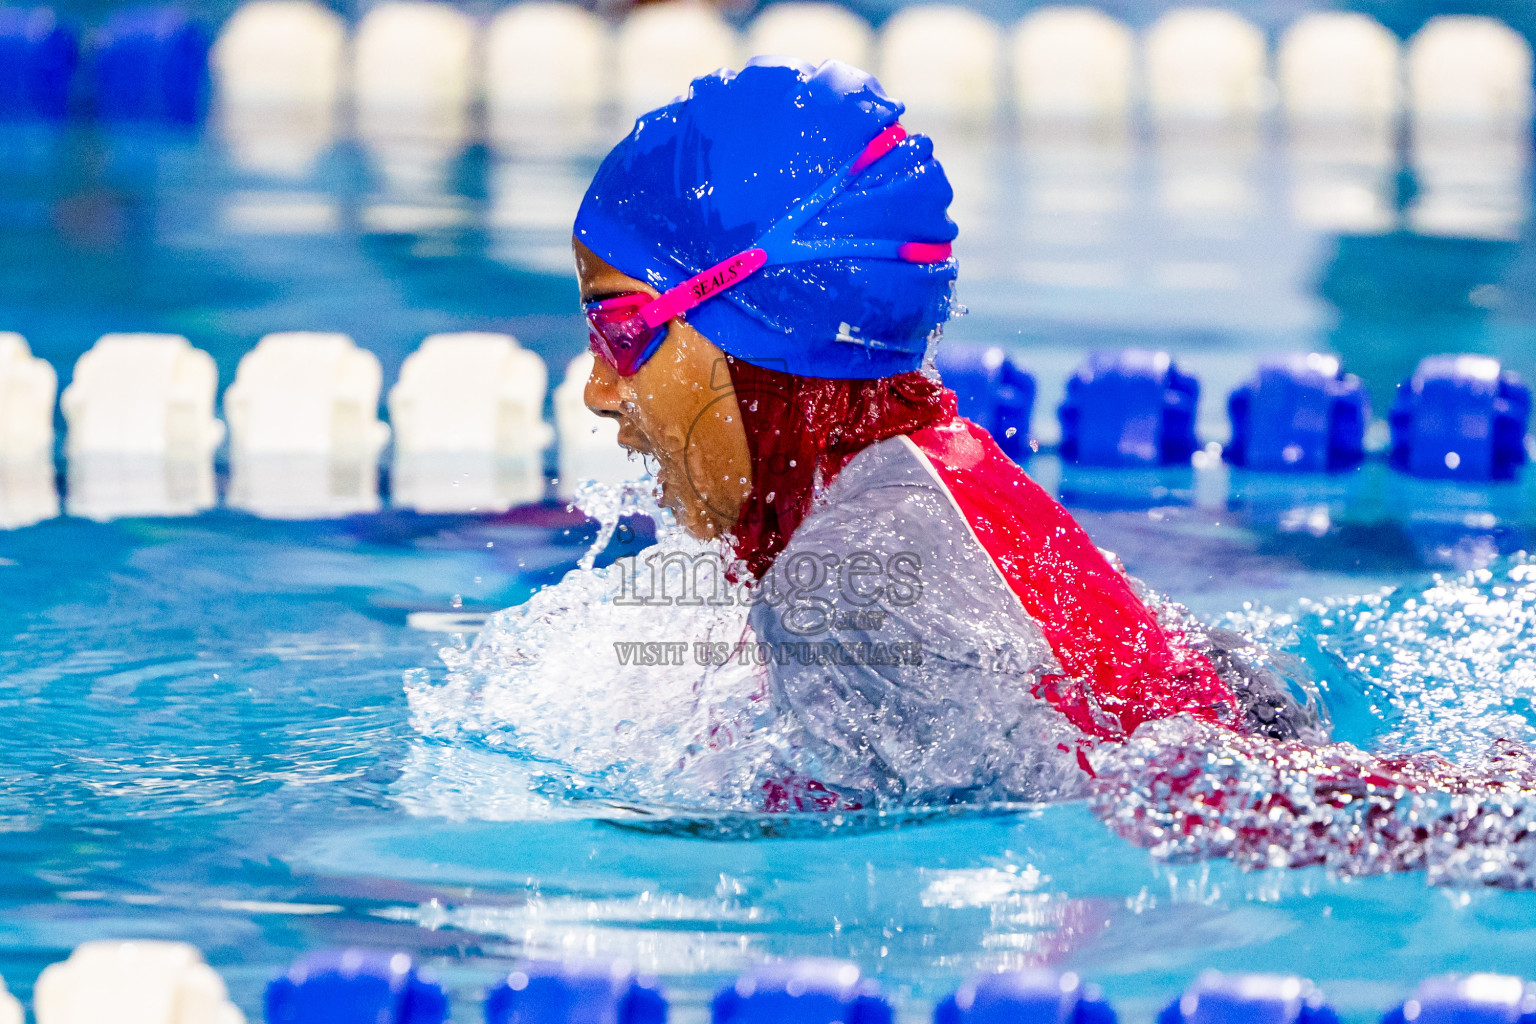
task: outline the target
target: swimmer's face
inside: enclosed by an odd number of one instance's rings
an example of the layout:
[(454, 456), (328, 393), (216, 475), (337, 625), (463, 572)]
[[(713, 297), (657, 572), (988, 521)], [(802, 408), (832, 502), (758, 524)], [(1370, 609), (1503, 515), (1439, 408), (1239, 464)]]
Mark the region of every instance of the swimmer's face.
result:
[[(629, 450), (653, 457), (657, 461), (662, 504), (672, 510), (683, 528), (697, 538), (708, 539), (728, 533), (738, 518), (751, 483), (750, 455), (724, 352), (680, 318), (669, 322), (664, 342), (633, 376), (623, 377), (601, 357), (596, 359), (584, 393), (584, 402), (594, 413), (619, 421), (618, 442)], [(575, 239), (573, 245), (583, 304), (614, 295), (640, 292), (656, 297), (655, 289), (616, 270)]]

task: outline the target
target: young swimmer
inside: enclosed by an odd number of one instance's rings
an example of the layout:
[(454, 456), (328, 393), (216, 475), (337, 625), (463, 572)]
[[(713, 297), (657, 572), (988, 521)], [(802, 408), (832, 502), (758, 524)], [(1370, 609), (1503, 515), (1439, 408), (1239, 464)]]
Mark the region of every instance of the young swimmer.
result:
[[(903, 107), (865, 73), (833, 61), (817, 67), (772, 59), (696, 79), (688, 96), (643, 116), (604, 160), (581, 205), (572, 240), (595, 360), (584, 398), (594, 412), (618, 420), (620, 444), (655, 459), (662, 500), (690, 534), (727, 541), (754, 594), (749, 620), (758, 641), (795, 655), (770, 658), (768, 697), (777, 715), (796, 725), (793, 764), (824, 808), (977, 792), (1032, 799), (1052, 756), (1087, 765), (1082, 742), (1124, 739), (1146, 721), (1176, 715), (1278, 739), (1323, 740), (1328, 730), (1315, 705), (1299, 703), (1238, 636), (1205, 629), (1174, 605), (1149, 605), (1146, 592), (1098, 549), (1071, 516), (1004, 454), (985, 431), (956, 414), (955, 397), (934, 375), (929, 357), (953, 305), (951, 190), (929, 140), (900, 126)], [(769, 800), (770, 810), (807, 804), (782, 794)]]

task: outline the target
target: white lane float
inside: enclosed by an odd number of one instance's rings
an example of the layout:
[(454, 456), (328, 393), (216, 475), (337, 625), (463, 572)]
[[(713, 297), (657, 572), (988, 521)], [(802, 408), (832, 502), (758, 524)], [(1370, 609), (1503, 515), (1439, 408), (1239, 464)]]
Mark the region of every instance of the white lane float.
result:
[(1000, 25), (969, 9), (945, 3), (903, 8), (887, 22), (880, 36), (879, 78), (889, 94), (908, 104), (910, 128), (923, 132), (926, 120), (969, 123), (983, 123), (995, 115), (1001, 102), (1003, 45)]
[(378, 358), (339, 333), (288, 332), (267, 335), (240, 362), (235, 381), (224, 394), (224, 411), (230, 427), (231, 480), (228, 504), (273, 518), (324, 518), (378, 509), (378, 457), (389, 436), (389, 429), (377, 416), (383, 374)]
[[(53, 454), (54, 434), (53, 412), (57, 387), (56, 373), (48, 362), (32, 355), (24, 338), (14, 332), (0, 332), (0, 529), (14, 529), (58, 516), (60, 507), (55, 481)], [(0, 1006), (0, 1024), (4, 1022), (5, 1010)]]
[(1129, 27), (1094, 7), (1043, 7), (1022, 18), (1012, 32), (1011, 48), (1014, 101), (1020, 120), (1027, 126), (1107, 129), (1118, 133), (1125, 130), (1133, 98), (1134, 39)]
[(755, 17), (747, 32), (745, 44), (748, 56), (771, 55), (794, 57), (817, 65), (827, 60), (836, 60), (867, 70), (874, 50), (874, 36), (869, 24), (860, 16), (836, 4), (792, 0), (771, 4)]
[(1532, 102), (1532, 50), (1524, 38), (1497, 19), (1469, 16), (1442, 16), (1431, 19), (1410, 41), (1407, 48), (1408, 86), (1413, 145), (1411, 157), (1420, 190), (1408, 214), (1409, 228), (1433, 236), (1510, 241), (1518, 239), (1531, 213), (1527, 179), (1530, 167)]
[(540, 356), (521, 347), (508, 335), (487, 332), (431, 335), (403, 364), (398, 382), (388, 395), (388, 407), (395, 440), (391, 478), (393, 503), (425, 512), (503, 511), (510, 507), (540, 500), (544, 496), (543, 453), (553, 438), (553, 430), (541, 418), (547, 390), (547, 371)]
[(1286, 119), (1292, 131), (1338, 126), (1349, 130), (1388, 131), (1401, 108), (1401, 48), (1395, 36), (1373, 17), (1358, 13), (1332, 11), (1306, 14), (1287, 28), (1279, 44), (1276, 62), (1276, 79)]
[(192, 515), (215, 504), (212, 456), (224, 437), (224, 425), (214, 415), (219, 377), (212, 357), (181, 336), (165, 334), (107, 334), (76, 362), (70, 383), (59, 401), (67, 425), (65, 448), (68, 461), (67, 510), (73, 515), (102, 520), (131, 516)]
[(58, 380), (52, 366), (41, 358), (33, 356), (25, 339), (15, 332), (0, 332), (0, 459), (18, 459), (29, 458), (40, 452), (51, 454), (54, 438), (53, 412)]
[(1416, 131), (1431, 134), (1449, 129), (1527, 133), (1532, 115), (1532, 52), (1529, 43), (1510, 27), (1491, 17), (1447, 15), (1433, 18), (1409, 41), (1407, 55), (1409, 98)]
[(634, 117), (686, 93), (689, 80), (719, 69), (736, 67), (738, 59), (738, 35), (711, 6), (692, 0), (666, 0), (633, 8), (618, 29), (614, 54), (616, 98), (623, 118)]
[(2, 977), (0, 980), (0, 1024), (25, 1024), (25, 1014), (21, 1003), (7, 988)]
[(309, 0), (254, 0), (239, 7), (224, 26), (209, 57), (215, 82), (221, 135), (235, 164), (243, 170), (292, 178), (305, 177), (335, 138), (337, 110), (347, 83), (347, 43), (345, 23), (337, 13)]
[(584, 403), (583, 393), (593, 366), (594, 355), (589, 352), (576, 356), (567, 366), (564, 380), (554, 391), (553, 401), (559, 442), (557, 492), (561, 498), (570, 499), (581, 481), (590, 480), (612, 484), (640, 478), (646, 471), (644, 464), (618, 445), (618, 421), (594, 414)]
[(372, 7), (357, 26), (352, 53), (352, 87), (359, 134), (368, 140), (421, 134), (431, 138), (461, 139), (467, 132), (470, 105), (476, 93), (476, 31), (474, 21), (452, 5), (414, 0), (387, 0)]
[(1162, 131), (1250, 130), (1270, 103), (1272, 87), (1266, 74), (1267, 50), (1263, 32), (1242, 16), (1226, 9), (1191, 7), (1173, 9), (1157, 19), (1144, 35), (1143, 47), (1146, 99), (1152, 119)]
[(346, 27), (341, 17), (332, 10), (307, 0), (253, 0), (239, 7), (224, 25), (209, 57), (220, 104), (244, 107), (334, 107), (341, 95), (346, 65)]
[(611, 94), (612, 39), (608, 28), (598, 16), (575, 5), (557, 0), (527, 0), (504, 9), (492, 20), (484, 41), (482, 76), (488, 126), (497, 140), (514, 141), (531, 134), (560, 134), (591, 128)]
[(244, 1015), (230, 1002), (223, 979), (205, 962), (197, 949), (185, 943), (158, 941), (92, 941), (76, 947), (67, 960), (46, 967), (35, 984), (33, 1005), (37, 1024), (95, 1024), (109, 1020), (119, 1024), (244, 1024)]
[(1291, 191), (1292, 212), (1299, 223), (1318, 230), (1367, 234), (1387, 232), (1396, 225), (1395, 197), (1390, 194), (1391, 173), (1396, 163), (1396, 129), (1402, 106), (1402, 48), (1389, 30), (1367, 15), (1342, 12), (1318, 12), (1303, 16), (1287, 29), (1278, 48), (1276, 76), (1284, 113), (1292, 166)]

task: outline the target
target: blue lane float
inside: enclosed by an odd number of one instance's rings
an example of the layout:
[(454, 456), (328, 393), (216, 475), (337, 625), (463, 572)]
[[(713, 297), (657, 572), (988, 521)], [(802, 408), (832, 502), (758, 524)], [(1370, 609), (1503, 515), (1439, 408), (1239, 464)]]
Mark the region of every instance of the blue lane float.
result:
[(1117, 1015), (1096, 986), (1083, 984), (1076, 974), (1039, 970), (1009, 972), (973, 978), (937, 1005), (933, 1017), (934, 1024), (1117, 1024)]
[(712, 1024), (892, 1024), (893, 1010), (872, 980), (863, 979), (858, 967), (846, 962), (821, 959), (803, 959), (763, 965), (743, 975), (716, 995), (712, 1003)]
[(72, 82), (79, 60), (79, 38), (75, 29), (48, 7), (19, 7), (0, 7), (0, 117), (8, 120), (29, 119), (58, 120), (67, 115)]
[(1068, 462), (1107, 467), (1138, 467), (1187, 464), (1196, 448), (1195, 421), (1199, 395), (1198, 380), (1179, 371), (1168, 352), (1140, 349), (1093, 352), (1067, 382), (1066, 396), (1058, 411), (1062, 434), (1060, 453)]
[(959, 413), (991, 432), (1005, 454), (1020, 463), (1031, 454), (1030, 424), (1037, 390), (1035, 378), (1000, 347), (946, 343), (937, 349), (935, 364), (945, 385), (956, 393)]
[(1314, 353), (1294, 353), (1267, 358), (1261, 363), (1256, 377), (1230, 394), (1228, 408), (1233, 435), (1224, 455), (1232, 465), (1264, 472), (1337, 472), (1356, 468), (1365, 460), (1364, 439), (1370, 404), (1358, 377), (1344, 373), (1338, 357)]
[(444, 1024), (448, 1017), (448, 1000), (441, 986), (418, 972), (409, 954), (351, 950), (317, 952), (298, 961), (286, 974), (270, 982), (265, 994), (264, 1011), (267, 1024)]
[(665, 1024), (668, 1014), (668, 1002), (654, 981), (637, 974), (627, 962), (572, 962), (532, 961), (520, 965), (486, 993), (485, 1024)]
[(1526, 459), (1525, 436), (1531, 412), (1532, 396), (1529, 386), (1491, 357), (1472, 355), (1438, 355), (1422, 359), (1413, 375), (1401, 384), (1389, 416), (1392, 438), (1390, 460), (1393, 467), (1417, 477), (1481, 482), (1511, 480)]
[(1308, 980), (1294, 976), (1259, 974), (1228, 975), (1209, 971), (1201, 975), (1181, 996), (1170, 1003), (1158, 1016), (1156, 1024), (1339, 1024), (1338, 1014), (1325, 1001), (1320, 991)]
[(1536, 1024), (1536, 986), (1517, 977), (1482, 973), (1460, 976), (1445, 976), (1429, 979), (1420, 984), (1411, 998), (1388, 1012), (1382, 1019), (1382, 1024)]
[(211, 39), (206, 28), (178, 7), (143, 7), (124, 10), (112, 16), (96, 34), (90, 56), (90, 77), (97, 115), (103, 120), (122, 122), (155, 122), (176, 125), (190, 125), (199, 122), (206, 111), (209, 92), (208, 61)]

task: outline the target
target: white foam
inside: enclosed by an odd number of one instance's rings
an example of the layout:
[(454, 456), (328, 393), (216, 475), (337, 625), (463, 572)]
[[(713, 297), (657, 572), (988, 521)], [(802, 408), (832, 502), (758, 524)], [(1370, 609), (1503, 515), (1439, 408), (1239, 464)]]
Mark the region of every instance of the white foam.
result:
[[(750, 639), (744, 602), (688, 605), (636, 601), (636, 594), (679, 593), (685, 569), (679, 563), (668, 567), (655, 590), (629, 560), (601, 569), (578, 568), (525, 603), (494, 615), (470, 648), (449, 647), (440, 652), (450, 671), (445, 682), (432, 684), (423, 672), (408, 674), (407, 691), (415, 730), (430, 740), (513, 757), (503, 771), (518, 784), (566, 802), (590, 790), (604, 801), (623, 800), (674, 807), (750, 810), (761, 805), (761, 774), (774, 757), (775, 738), (760, 730), (766, 668), (748, 663), (703, 668), (694, 660), (694, 642), (736, 643)], [(714, 560), (720, 549), (685, 537), (652, 499), (653, 482), (648, 481), (621, 488), (585, 488), (580, 504), (605, 524), (592, 552), (604, 546), (623, 512), (646, 513), (658, 522), (658, 550)], [(633, 642), (684, 644), (681, 664), (624, 664), (617, 646)], [(433, 787), (437, 813), (479, 816), (471, 802), (484, 784), (460, 792)], [(416, 791), (410, 799), (419, 803), (427, 795)]]
[(746, 48), (749, 55), (772, 55), (792, 57), (818, 65), (827, 60), (837, 60), (859, 68), (868, 68), (875, 39), (870, 26), (857, 14), (834, 4), (791, 0), (769, 5), (754, 19), (747, 33)]
[(998, 24), (966, 8), (944, 4), (903, 8), (886, 23), (880, 37), (879, 79), (889, 94), (905, 101), (911, 114), (909, 122), (915, 130), (923, 130), (923, 120), (981, 122), (993, 117), (1000, 106), (1002, 82), (1002, 33)]
[(1014, 29), (1011, 42), (1014, 95), (1017, 111), (1025, 122), (1064, 125), (1087, 125), (1123, 130), (1132, 103), (1134, 43), (1130, 30), (1122, 23), (1096, 9), (1084, 7), (1045, 7), (1029, 13)]
[(48, 966), (39, 977), (34, 992), (34, 1010), (38, 1024), (97, 1024), (109, 1020), (123, 1024), (243, 1024), (244, 1017), (228, 998), (224, 982), (194, 947), (183, 943), (152, 941), (98, 941), (79, 945), (66, 961)]

